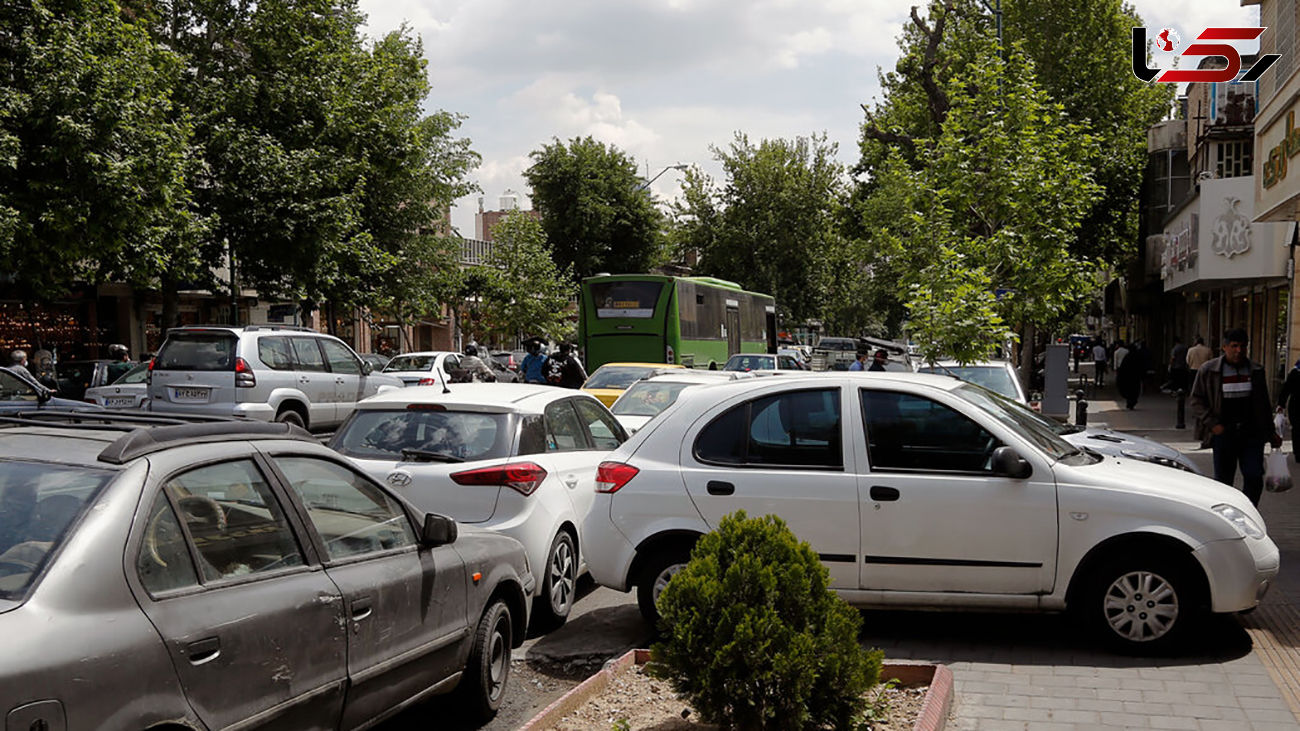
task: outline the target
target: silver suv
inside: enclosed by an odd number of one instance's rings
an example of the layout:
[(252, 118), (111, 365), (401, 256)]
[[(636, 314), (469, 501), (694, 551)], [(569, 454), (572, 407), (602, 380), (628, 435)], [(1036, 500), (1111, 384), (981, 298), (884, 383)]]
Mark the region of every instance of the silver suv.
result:
[(150, 367), (148, 392), (152, 411), (211, 415), (290, 423), (310, 429), (338, 425), (350, 415), (357, 401), (388, 389), (403, 387), (401, 379), (372, 372), (372, 368), (338, 338), (305, 328), (266, 325), (241, 327), (221, 326), (193, 326), (172, 329)]

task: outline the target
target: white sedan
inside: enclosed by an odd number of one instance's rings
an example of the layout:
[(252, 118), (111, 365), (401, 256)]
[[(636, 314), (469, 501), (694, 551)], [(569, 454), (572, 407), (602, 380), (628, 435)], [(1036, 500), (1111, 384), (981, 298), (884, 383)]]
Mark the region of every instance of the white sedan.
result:
[(1240, 612), (1255, 607), (1279, 571), (1279, 553), (1255, 507), (1241, 492), (1201, 476), (1078, 449), (1005, 400), (955, 378), (912, 374), (873, 373), (754, 379), (689, 390), (600, 465), (597, 476), (598, 498), (584, 527), (591, 574), (599, 583), (624, 592), (636, 585), (642, 613), (654, 620), (657, 595), (687, 560), (695, 540), (737, 509), (753, 515), (777, 514), (820, 555), (836, 591), (853, 605), (877, 607), (961, 608), (1075, 612), (1105, 638), (1129, 649), (1152, 650), (1189, 636), (1203, 612)]
[(543, 626), (554, 627), (564, 622), (572, 608), (577, 578), (585, 568), (586, 549), (581, 527), (595, 497), (596, 466), (627, 439), (626, 431), (596, 398), (582, 391), (527, 384), (454, 383), (446, 386), (407, 387), (358, 402), (355, 412), (338, 430), (329, 445), (423, 510), (437, 505), (437, 511), (462, 523), (495, 530), (522, 542), (537, 581), (535, 616)]
[(110, 409), (147, 409), (149, 401), (147, 380), (149, 367), (148, 362), (135, 365), (111, 384), (87, 388), (85, 392), (85, 401)]
[(611, 408), (612, 413), (630, 434), (634, 433), (646, 423), (673, 403), (684, 389), (705, 385), (729, 382), (744, 377), (752, 377), (752, 373), (733, 371), (712, 371), (688, 369), (674, 369), (674, 371), (648, 377), (635, 382), (620, 395)]

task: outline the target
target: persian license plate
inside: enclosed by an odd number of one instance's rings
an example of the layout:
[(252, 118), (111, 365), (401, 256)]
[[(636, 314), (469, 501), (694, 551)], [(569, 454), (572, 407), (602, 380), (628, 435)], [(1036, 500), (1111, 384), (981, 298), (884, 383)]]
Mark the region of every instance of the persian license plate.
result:
[(105, 401), (105, 406), (111, 408), (127, 408), (135, 406), (135, 398), (127, 396), (129, 397), (108, 397)]
[(192, 402), (207, 402), (209, 394), (209, 389), (205, 388), (174, 388), (174, 398), (177, 401)]

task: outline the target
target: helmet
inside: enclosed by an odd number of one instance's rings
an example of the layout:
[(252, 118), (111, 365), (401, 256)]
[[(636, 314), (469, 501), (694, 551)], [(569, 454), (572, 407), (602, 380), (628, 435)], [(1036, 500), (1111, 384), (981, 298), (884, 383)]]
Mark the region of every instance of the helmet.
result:
[(109, 356), (116, 356), (128, 354), (128, 350), (126, 346), (121, 344), (113, 344), (108, 347)]
[(466, 346), (464, 351), (465, 355), (472, 356), (477, 356), (477, 347), (472, 344)]

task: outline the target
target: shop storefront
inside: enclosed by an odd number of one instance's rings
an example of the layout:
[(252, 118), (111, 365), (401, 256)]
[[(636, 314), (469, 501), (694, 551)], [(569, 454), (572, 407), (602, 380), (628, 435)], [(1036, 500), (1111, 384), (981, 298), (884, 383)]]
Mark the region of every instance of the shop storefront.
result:
[[(1300, 73), (1292, 73), (1274, 93), (1267, 95), (1267, 100), (1257, 116), (1256, 133), (1255, 191), (1255, 222), (1294, 222), (1300, 219), (1300, 157), (1300, 121)], [(1291, 285), (1286, 298), (1290, 305), (1285, 320), (1287, 354), (1283, 362), (1294, 363), (1300, 356), (1300, 305), (1294, 285), (1294, 237), (1287, 237), (1277, 245), (1287, 261), (1286, 267)]]

